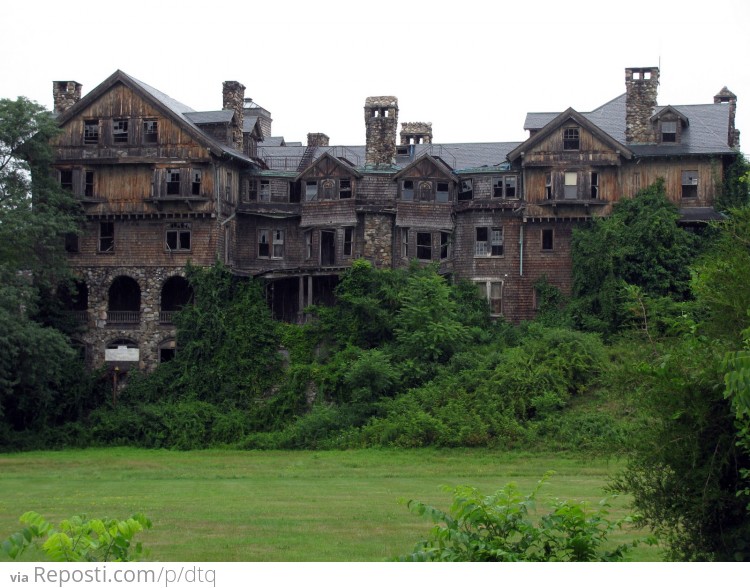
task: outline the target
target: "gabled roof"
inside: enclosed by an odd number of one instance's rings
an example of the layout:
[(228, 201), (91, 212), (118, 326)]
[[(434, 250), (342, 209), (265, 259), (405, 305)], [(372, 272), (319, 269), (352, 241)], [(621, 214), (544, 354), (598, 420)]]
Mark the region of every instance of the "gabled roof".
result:
[(649, 119), (654, 122), (668, 114), (672, 114), (681, 121), (683, 127), (689, 126), (689, 121), (687, 117), (681, 112), (672, 106), (667, 106), (658, 111)]
[(205, 146), (213, 153), (219, 155), (225, 154), (239, 161), (257, 166), (256, 162), (242, 152), (222, 144), (201, 130), (191, 118), (193, 116), (200, 118), (209, 113), (200, 113), (172, 98), (160, 91), (130, 76), (121, 70), (117, 70), (105, 80), (71, 107), (56, 118), (59, 125), (65, 124), (79, 113), (101, 97), (114, 86), (119, 83), (124, 85), (150, 103), (165, 116), (181, 124), (190, 135), (199, 143)]
[(198, 125), (203, 124), (219, 124), (223, 123), (226, 124), (231, 123), (234, 114), (234, 110), (219, 110), (221, 111), (189, 112), (184, 113), (188, 120)]
[(352, 166), (347, 162), (326, 152), (314, 160), (310, 165), (297, 175), (296, 180), (299, 180), (304, 177), (314, 168), (320, 165), (325, 160), (330, 160), (335, 166), (343, 168), (350, 174), (355, 177), (360, 178), (361, 174)]
[(625, 158), (632, 158), (633, 152), (630, 148), (610, 135), (584, 115), (576, 111), (572, 108), (568, 108), (567, 110), (561, 113), (548, 122), (538, 131), (523, 143), (511, 151), (508, 155), (508, 159), (512, 161), (516, 159), (523, 153), (530, 150), (536, 145), (546, 139), (564, 125), (572, 121), (589, 132), (594, 136)]
[(411, 171), (415, 168), (426, 162), (428, 162), (435, 166), (445, 177), (454, 181), (458, 181), (457, 177), (449, 166), (439, 157), (434, 156), (428, 153), (425, 153), (415, 159), (415, 160), (395, 174), (394, 180), (398, 180), (402, 177), (408, 176)]

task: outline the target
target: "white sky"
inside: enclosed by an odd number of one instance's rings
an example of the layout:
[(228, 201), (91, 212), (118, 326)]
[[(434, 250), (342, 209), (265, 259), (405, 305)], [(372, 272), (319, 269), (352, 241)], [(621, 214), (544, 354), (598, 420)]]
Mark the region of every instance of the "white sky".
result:
[(750, 145), (750, 3), (746, 0), (697, 1), (693, 0), (548, 0), (505, 2), (497, 0), (289, 0), (190, 2), (185, 0), (69, 1), (26, 0), (5, 4), (2, 13), (0, 98), (24, 96), (52, 108), (52, 80), (74, 80), (82, 83), (85, 95), (118, 68), (197, 110), (220, 110), (222, 81), (237, 80), (247, 87), (246, 94), (272, 113), (274, 135), (305, 143), (307, 132), (325, 132), (336, 145), (362, 145), (365, 141), (363, 107), (367, 96), (396, 95), (399, 101), (399, 122), (432, 122), (435, 142), (521, 141), (527, 138), (522, 126), (528, 111), (590, 110), (625, 92), (624, 68), (661, 65), (660, 104), (708, 104), (724, 85), (738, 96), (737, 127), (743, 132), (743, 151)]

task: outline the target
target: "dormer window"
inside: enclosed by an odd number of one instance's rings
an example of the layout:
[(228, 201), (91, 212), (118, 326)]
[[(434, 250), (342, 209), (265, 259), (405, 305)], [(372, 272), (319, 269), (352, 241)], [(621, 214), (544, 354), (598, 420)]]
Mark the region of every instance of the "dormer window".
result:
[(563, 149), (567, 151), (574, 151), (580, 150), (580, 132), (578, 128), (572, 127), (563, 130)]
[(677, 143), (677, 121), (662, 121), (661, 124), (661, 143)]

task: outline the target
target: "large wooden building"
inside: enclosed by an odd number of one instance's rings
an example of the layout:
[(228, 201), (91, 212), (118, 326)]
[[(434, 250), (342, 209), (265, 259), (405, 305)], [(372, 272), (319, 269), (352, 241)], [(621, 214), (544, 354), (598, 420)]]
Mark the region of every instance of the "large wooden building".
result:
[(275, 316), (290, 321), (303, 321), (308, 304), (332, 301), (337, 278), (357, 257), (369, 260), (377, 267), (402, 267), (414, 261), (437, 264), (441, 273), (474, 281), (495, 315), (517, 322), (535, 316), (534, 284), (541, 276), (567, 293), (571, 286), (571, 237), (574, 226), (594, 216), (607, 215), (615, 202), (664, 177), (668, 195), (690, 224), (715, 218), (713, 206), (726, 169), (739, 151), (739, 134), (734, 125), (736, 97), (724, 87), (707, 105), (658, 106), (659, 69), (652, 67), (625, 70), (626, 93), (590, 112), (528, 113), (524, 127), (530, 134), (524, 142), (435, 144), (430, 123), (404, 123), (397, 141), (398, 103), (394, 96), (367, 97), (364, 107), (364, 146), (332, 146), (324, 133), (309, 133), (306, 146), (271, 135), (272, 114), (245, 97), (242, 83), (224, 82), (222, 110), (199, 113), (119, 70), (83, 98), (77, 82), (53, 82), (55, 109), (62, 133), (56, 141), (56, 166), (61, 184), (80, 198), (87, 218), (81, 234), (66, 241), (71, 264), (80, 278), (73, 307), (87, 327), (81, 338), (91, 364), (148, 369), (176, 353), (172, 313), (191, 297), (184, 273), (186, 262), (207, 266), (220, 260), (238, 275), (263, 279)]

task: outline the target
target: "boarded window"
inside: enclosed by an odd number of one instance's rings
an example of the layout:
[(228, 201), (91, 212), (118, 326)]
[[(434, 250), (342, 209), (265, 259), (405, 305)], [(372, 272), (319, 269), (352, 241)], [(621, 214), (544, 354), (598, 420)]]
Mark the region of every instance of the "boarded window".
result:
[(401, 254), (402, 258), (409, 258), (409, 228), (401, 228)]
[(191, 223), (172, 223), (167, 226), (166, 235), (166, 246), (167, 250), (172, 252), (179, 251), (191, 251)]
[(696, 198), (698, 195), (698, 180), (699, 178), (697, 170), (691, 170), (687, 171), (682, 171), (682, 198)]
[(564, 195), (565, 199), (576, 199), (578, 196), (578, 172), (565, 172), (564, 177)]
[(436, 201), (441, 203), (445, 203), (449, 202), (449, 184), (446, 182), (438, 182), (436, 189)]
[(321, 182), (322, 193), (321, 197), (326, 200), (330, 200), (334, 198), (335, 186), (336, 186), (335, 181), (331, 179), (328, 179)]
[(407, 201), (414, 201), (414, 182), (411, 180), (404, 180), (402, 183), (402, 200)]
[(313, 234), (311, 230), (307, 230), (304, 234), (305, 246), (305, 259), (309, 261), (312, 257), (313, 247)]
[(417, 258), (421, 260), (431, 260), (432, 256), (432, 234), (428, 232), (417, 232)]
[(563, 150), (580, 150), (580, 133), (578, 128), (567, 128), (563, 130)]
[(419, 184), (418, 200), (422, 202), (429, 202), (434, 199), (433, 190), (433, 183), (430, 181), (420, 181)]

